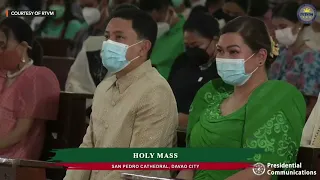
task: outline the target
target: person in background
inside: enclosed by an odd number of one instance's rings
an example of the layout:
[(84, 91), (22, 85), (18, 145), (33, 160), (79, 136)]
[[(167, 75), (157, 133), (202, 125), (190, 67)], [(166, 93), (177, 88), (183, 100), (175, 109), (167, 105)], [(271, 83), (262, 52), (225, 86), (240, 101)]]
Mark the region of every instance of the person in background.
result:
[[(272, 9), (273, 9), (278, 6), (285, 3), (289, 2), (298, 1), (296, 0), (268, 0), (269, 2), (269, 8)], [(297, 0), (299, 1), (301, 0)]]
[(206, 2), (206, 6), (208, 10), (208, 11), (212, 16), (218, 20), (220, 29), (224, 27), (225, 24), (229, 21), (233, 19), (233, 18), (229, 16), (229, 15), (224, 12), (222, 8), (225, 2), (225, 0), (207, 0)]
[(45, 135), (45, 120), (56, 120), (58, 111), (60, 88), (59, 83), (54, 73), (46, 67), (34, 66), (32, 58), (40, 59), (31, 55), (40, 55), (31, 52), (38, 51), (35, 47), (30, 47), (33, 43), (33, 33), (29, 25), (21, 19), (16, 17), (10, 17), (3, 20), (0, 24), (0, 44), (1, 48), (0, 59), (0, 69), (1, 73), (0, 80), (0, 87), (1, 91), (0, 98), (0, 124), (0, 157), (5, 158), (28, 159), (39, 160), (43, 146)]
[(169, 31), (164, 34), (158, 38), (154, 47), (151, 57), (152, 64), (156, 66), (158, 71), (163, 77), (167, 79), (171, 70), (171, 67), (177, 57), (184, 51), (183, 32), (183, 27), (185, 20), (182, 15), (177, 15), (173, 8), (172, 9), (170, 0), (140, 0), (139, 8), (149, 13), (157, 23), (167, 23), (170, 27)]
[[(30, 10), (28, 6), (27, 6), (23, 3), (20, 2), (20, 0), (7, 0), (6, 2), (5, 0), (5, 5), (4, 9), (2, 9), (1, 13), (0, 20), (5, 18), (6, 16), (6, 11), (9, 10)], [(20, 18), (24, 20), (29, 24), (31, 21), (32, 17), (20, 16)]]
[(174, 7), (177, 14), (181, 14), (185, 19), (188, 19), (189, 15), (190, 15), (191, 9), (189, 5), (191, 3), (187, 2), (190, 0), (172, 0), (173, 7)]
[(269, 79), (283, 80), (288, 82), (297, 87), (305, 97), (307, 104), (307, 115), (310, 114), (317, 100), (320, 90), (320, 54), (319, 50), (313, 50), (308, 47), (302, 37), (304, 26), (299, 20), (297, 16), (297, 11), (300, 5), (296, 2), (290, 2), (281, 5), (274, 9), (272, 22), (276, 28), (275, 35), (279, 44), (284, 47), (272, 65), (269, 74)]
[[(132, 8), (127, 9), (122, 9), (112, 13), (105, 33), (106, 41), (103, 42), (101, 54), (103, 64), (112, 76), (103, 80), (96, 89), (94, 96), (90, 123), (80, 148), (169, 148), (173, 146), (178, 122), (178, 116), (175, 99), (171, 89), (166, 80), (153, 68), (149, 59), (157, 34), (157, 26), (155, 21), (146, 12)], [(120, 171), (93, 171), (71, 170), (66, 173), (64, 180), (121, 180)], [(170, 177), (170, 171), (130, 171), (130, 173), (134, 173), (166, 178)]]
[(248, 4), (247, 14), (250, 16), (258, 18), (265, 22), (266, 26), (267, 24), (268, 30), (272, 38), (275, 38), (275, 36), (274, 32), (275, 28), (272, 23), (272, 12), (269, 8), (268, 5), (268, 0), (262, 0), (258, 1), (254, 0), (248, 0)]
[[(84, 42), (81, 50), (77, 56), (75, 61), (71, 67), (68, 76), (66, 83), (65, 89), (69, 92), (90, 94), (94, 94), (96, 88), (104, 78), (111, 76), (107, 74), (108, 70), (103, 66), (101, 58), (101, 50), (102, 44), (105, 39), (105, 36), (89, 36)], [(135, 6), (130, 4), (123, 4), (116, 7), (112, 13), (122, 9), (126, 9), (130, 8), (139, 9)], [(90, 117), (92, 101), (87, 99), (87, 117)]]
[(226, 2), (225, 3), (222, 8), (224, 13), (226, 13), (228, 15), (233, 19), (239, 16), (245, 16), (247, 15), (247, 11), (249, 7), (249, 5), (248, 0), (230, 0)]
[(220, 19), (220, 17), (219, 17), (214, 14), (218, 14), (218, 12), (222, 11), (223, 3), (224, 5), (224, 0), (206, 0), (206, 4), (205, 5), (208, 9), (209, 13), (215, 17), (215, 18)]
[[(303, 96), (295, 87), (286, 82), (269, 80), (266, 73), (272, 59), (276, 53), (276, 49), (273, 44), (264, 22), (256, 18), (248, 16), (239, 17), (227, 23), (225, 27), (221, 30), (221, 35), (217, 44), (216, 64), (218, 73), (222, 80), (218, 79), (209, 82), (199, 90), (191, 106), (188, 125), (187, 136), (187, 146), (190, 148), (244, 148), (261, 149), (265, 153), (258, 153), (252, 159), (253, 162), (259, 162), (264, 164), (271, 163), (295, 163), (298, 150), (305, 121), (306, 107)], [(252, 180), (273, 179), (278, 177), (271, 177), (266, 173), (260, 176), (255, 175), (250, 167), (243, 170), (236, 170), (228, 171), (224, 170), (218, 171), (197, 170), (199, 171), (186, 170), (179, 173), (178, 178), (188, 180), (220, 179), (229, 180)], [(267, 168), (265, 172), (273, 169)]]
[(179, 56), (175, 61), (172, 67), (168, 80), (176, 99), (179, 115), (179, 127), (186, 128), (188, 120), (189, 109), (194, 97), (199, 89), (210, 80), (218, 78), (215, 62), (215, 52), (216, 44), (219, 34), (220, 29), (217, 20), (208, 14), (201, 13), (191, 15), (184, 25), (184, 40), (186, 51)]
[(80, 51), (81, 51), (83, 42), (90, 36), (103, 36), (106, 25), (106, 22), (109, 15), (108, 8), (108, 1), (106, 0), (101, 0), (101, 2), (98, 1), (100, 0), (81, 0), (79, 1), (81, 8), (82, 6), (82, 11), (83, 17), (86, 22), (87, 26), (81, 29), (77, 34), (74, 39), (73, 43), (68, 50), (68, 56), (71, 57), (76, 57)]
[(56, 16), (54, 17), (49, 17), (44, 19), (36, 30), (36, 35), (42, 37), (55, 38), (68, 39), (72, 40), (76, 35), (78, 32), (84, 25), (83, 23), (73, 17), (71, 9), (71, 0), (52, 0), (52, 2), (48, 4), (48, 10), (55, 10), (56, 12)]
[(307, 46), (314, 50), (320, 50), (320, 3), (319, 1), (317, 5), (316, 2), (317, 4), (316, 0), (315, 0), (311, 2), (316, 6), (317, 10), (317, 16), (314, 22), (309, 26), (304, 28), (303, 35), (303, 39), (306, 43)]

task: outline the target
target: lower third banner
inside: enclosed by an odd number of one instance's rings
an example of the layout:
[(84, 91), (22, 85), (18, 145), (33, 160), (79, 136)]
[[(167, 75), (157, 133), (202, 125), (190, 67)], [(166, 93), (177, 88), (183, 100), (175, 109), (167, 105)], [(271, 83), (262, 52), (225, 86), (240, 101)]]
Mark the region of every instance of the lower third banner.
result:
[(189, 163), (175, 163), (177, 162), (169, 163), (170, 162), (154, 163), (150, 162), (146, 163), (126, 163), (120, 162), (122, 163), (59, 163), (56, 165), (64, 166), (68, 168), (70, 170), (183, 170), (187, 169), (194, 170), (237, 170), (244, 169), (250, 167), (252, 167), (252, 164), (248, 163), (211, 163), (207, 162), (203, 163), (193, 163), (195, 162)]

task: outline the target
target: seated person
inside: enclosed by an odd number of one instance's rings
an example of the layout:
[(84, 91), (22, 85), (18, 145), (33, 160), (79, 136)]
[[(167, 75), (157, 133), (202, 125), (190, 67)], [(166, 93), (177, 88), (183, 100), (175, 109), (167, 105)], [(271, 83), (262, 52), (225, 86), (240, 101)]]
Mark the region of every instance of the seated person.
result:
[(199, 12), (191, 15), (184, 25), (184, 41), (186, 49), (186, 52), (182, 53), (175, 61), (173, 65), (169, 76), (168, 81), (174, 93), (177, 103), (179, 115), (179, 127), (186, 127), (187, 123), (190, 106), (198, 90), (209, 81), (219, 77), (216, 70), (215, 59), (215, 53), (216, 43), (220, 32), (218, 21), (211, 16), (207, 14)]
[[(171, 89), (166, 80), (153, 68), (149, 59), (153, 45), (156, 40), (157, 31), (157, 27), (156, 23), (146, 12), (132, 8), (128, 8), (117, 11), (111, 15), (110, 20), (107, 26), (105, 35), (106, 39), (103, 43), (101, 54), (103, 65), (108, 69), (112, 76), (103, 80), (96, 89), (94, 96), (90, 123), (80, 148), (171, 148), (174, 144), (178, 120), (178, 116), (175, 99)], [(98, 179), (121, 180), (120, 171), (99, 171), (69, 170), (66, 174), (65, 180), (94, 180)], [(170, 171), (131, 171), (129, 172), (166, 178), (170, 176)]]
[[(65, 90), (68, 92), (80, 93), (89, 94), (94, 94), (96, 88), (105, 77), (107, 73), (107, 69), (102, 65), (102, 61), (100, 56), (101, 46), (102, 48), (102, 43), (106, 38), (103, 36), (90, 36), (83, 44), (83, 46), (75, 61), (71, 67), (67, 78)], [(91, 107), (92, 102), (87, 100), (87, 108)], [(88, 116), (90, 116), (90, 110), (88, 110)]]
[(262, 0), (258, 1), (254, 0), (248, 0), (248, 1), (250, 5), (247, 10), (247, 14), (250, 16), (258, 18), (264, 21), (268, 28), (268, 30), (272, 37), (275, 38), (274, 32), (275, 28), (273, 24), (272, 23), (272, 11), (269, 9), (268, 4), (268, 0)]
[(167, 79), (171, 70), (171, 67), (175, 60), (180, 54), (184, 52), (183, 31), (183, 27), (185, 20), (182, 15), (177, 15), (174, 10), (171, 6), (171, 0), (140, 0), (139, 8), (149, 13), (157, 23), (162, 23), (164, 22), (169, 24), (170, 30), (158, 38), (152, 52), (151, 58), (152, 64), (154, 64), (159, 72), (163, 77)]
[(316, 103), (320, 90), (320, 54), (319, 50), (314, 50), (309, 47), (303, 39), (303, 33), (306, 27), (297, 17), (297, 12), (300, 6), (297, 2), (289, 2), (284, 4), (283, 4), (274, 9), (273, 13), (272, 22), (276, 28), (275, 35), (278, 42), (283, 48), (279, 55), (272, 64), (268, 74), (270, 79), (277, 80), (283, 80), (297, 87), (304, 96), (307, 104), (307, 114), (309, 116)]
[(90, 36), (103, 36), (104, 34), (105, 29), (107, 20), (107, 18), (109, 14), (107, 6), (107, 0), (102, 0), (99, 4), (99, 0), (81, 0), (79, 1), (81, 8), (82, 6), (82, 15), (88, 26), (85, 27), (80, 30), (76, 35), (74, 39), (74, 41), (70, 48), (68, 50), (68, 56), (71, 57), (76, 57), (82, 48), (82, 45), (85, 40)]
[(230, 0), (226, 2), (225, 2), (222, 8), (224, 13), (225, 13), (230, 16), (230, 18), (234, 19), (235, 18), (241, 16), (246, 16), (248, 11), (249, 5), (248, 0)]
[(72, 14), (71, 8), (71, 4), (69, 0), (52, 0), (52, 4), (48, 4), (48, 10), (55, 10), (56, 12), (56, 16), (52, 17), (48, 17), (43, 20), (36, 29), (36, 35), (41, 37), (52, 38), (70, 39), (70, 40), (74, 39), (74, 38), (78, 32), (85, 24), (74, 18)]
[(33, 65), (33, 61), (30, 56), (35, 49), (29, 46), (33, 44), (33, 33), (29, 25), (21, 19), (16, 17), (10, 17), (3, 20), (0, 24), (0, 41), (1, 45), (0, 64), (1, 73), (0, 82), (0, 87), (1, 91), (0, 98), (0, 157), (5, 158), (34, 159), (39, 159), (41, 154), (45, 136), (45, 120), (56, 120), (59, 103), (60, 86), (55, 74), (47, 68)]
[[(100, 54), (102, 43), (106, 38), (103, 36), (90, 36), (83, 44), (82, 49), (79, 54), (78, 54), (74, 63), (71, 67), (68, 76), (65, 89), (70, 92), (81, 93), (93, 94), (95, 92), (96, 88), (105, 77), (107, 74), (107, 69), (103, 66)], [(114, 12), (123, 9), (129, 8), (133, 8), (138, 9), (136, 6), (125, 4), (117, 6), (114, 10)], [(88, 112), (88, 116), (90, 117), (91, 109), (90, 107), (93, 102), (88, 100), (87, 103)]]
[[(293, 86), (283, 81), (268, 80), (266, 69), (270, 64), (268, 60), (273, 57), (271, 40), (265, 24), (257, 18), (247, 16), (245, 17), (239, 17), (229, 22), (221, 31), (221, 35), (217, 44), (217, 50), (216, 61), (218, 73), (222, 80), (218, 79), (209, 82), (199, 90), (191, 106), (188, 125), (187, 136), (187, 146), (190, 148), (246, 148), (263, 149), (264, 153), (257, 154), (251, 159), (255, 162), (266, 163), (295, 163), (306, 115), (306, 105), (302, 94)], [(219, 179), (234, 180), (255, 180), (268, 179), (272, 178), (266, 173), (262, 176), (258, 176), (253, 173), (252, 168), (248, 168), (243, 170), (222, 171), (209, 171), (205, 170), (191, 171), (181, 171), (178, 178), (189, 180)]]
[(191, 11), (190, 4), (191, 3), (187, 0), (172, 0), (173, 7), (174, 7), (177, 14), (181, 14), (185, 19), (188, 19), (189, 16)]

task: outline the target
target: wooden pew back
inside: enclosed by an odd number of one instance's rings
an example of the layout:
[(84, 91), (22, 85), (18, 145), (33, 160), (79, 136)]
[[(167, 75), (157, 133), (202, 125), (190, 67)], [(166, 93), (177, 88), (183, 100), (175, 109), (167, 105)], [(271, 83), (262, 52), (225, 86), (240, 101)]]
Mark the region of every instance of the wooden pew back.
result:
[[(47, 129), (44, 147), (43, 150), (41, 160), (45, 161), (49, 159), (55, 154), (51, 151), (54, 149), (77, 148), (81, 143), (86, 131), (88, 125), (86, 121), (86, 99), (92, 99), (94, 95), (88, 94), (79, 94), (75, 93), (61, 92), (60, 95), (60, 101), (58, 117), (56, 121), (47, 121)], [(64, 170), (47, 170), (47, 178), (54, 180), (59, 180), (64, 178), (65, 172)]]
[(43, 66), (44, 66), (50, 69), (54, 72), (57, 77), (59, 81), (61, 90), (63, 90), (65, 89), (65, 85), (68, 75), (70, 69), (75, 60), (74, 58), (68, 57), (60, 57), (48, 56), (44, 56), (43, 59)]
[(72, 43), (72, 41), (64, 39), (48, 38), (37, 38), (37, 40), (41, 45), (43, 49), (43, 55), (46, 56), (52, 56), (65, 57), (67, 56), (67, 52), (68, 48)]

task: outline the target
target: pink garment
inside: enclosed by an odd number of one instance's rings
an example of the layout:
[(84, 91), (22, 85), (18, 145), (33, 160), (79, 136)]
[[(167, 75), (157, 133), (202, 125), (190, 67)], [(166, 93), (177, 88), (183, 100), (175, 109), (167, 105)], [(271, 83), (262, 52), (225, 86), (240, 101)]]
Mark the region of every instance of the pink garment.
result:
[(42, 150), (45, 133), (45, 120), (54, 120), (57, 118), (57, 114), (59, 103), (59, 98), (60, 90), (59, 83), (54, 73), (49, 69), (44, 67), (30, 66), (21, 73), (9, 87), (5, 87), (6, 79), (3, 75), (0, 78), (0, 140), (14, 130), (15, 127), (19, 120), (29, 118), (33, 118), (34, 120), (28, 135), (25, 137), (18, 143), (6, 149), (0, 149), (0, 157), (26, 159), (39, 159)]

